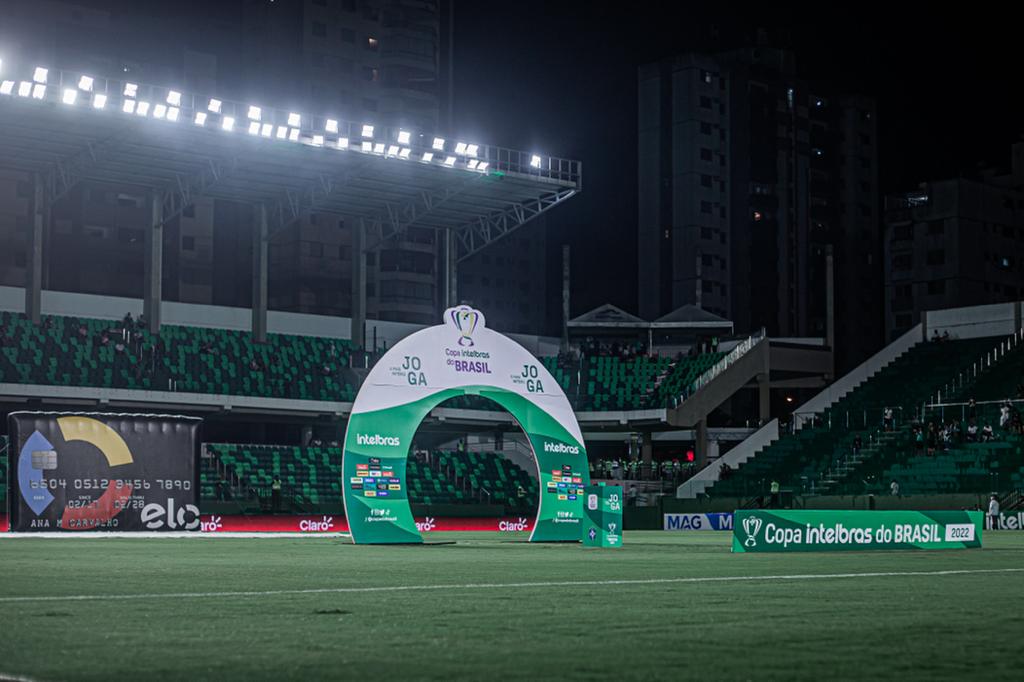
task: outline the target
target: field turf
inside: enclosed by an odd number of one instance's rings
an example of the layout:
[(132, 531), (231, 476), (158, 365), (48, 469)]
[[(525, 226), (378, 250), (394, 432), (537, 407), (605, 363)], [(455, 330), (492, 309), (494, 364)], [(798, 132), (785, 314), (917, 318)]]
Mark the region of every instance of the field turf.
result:
[(726, 533), (630, 532), (619, 550), (587, 550), (575, 545), (531, 545), (492, 535), (451, 534), (455, 545), (385, 547), (353, 546), (332, 538), (236, 539), (0, 539), (0, 674), (40, 680), (105, 679), (253, 680), (258, 679), (673, 679), (1021, 679), (1024, 628), (1024, 534), (988, 533), (983, 550), (923, 552), (731, 555)]

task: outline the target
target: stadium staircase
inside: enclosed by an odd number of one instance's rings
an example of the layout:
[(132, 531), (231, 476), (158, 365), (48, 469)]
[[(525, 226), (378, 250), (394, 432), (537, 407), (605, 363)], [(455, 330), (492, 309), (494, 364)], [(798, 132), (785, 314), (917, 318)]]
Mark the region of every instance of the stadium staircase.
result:
[[(926, 401), (951, 378), (968, 369), (1003, 339), (994, 337), (956, 341), (917, 343), (859, 383), (819, 413), (794, 415), (795, 427), (792, 432), (767, 445), (723, 480), (716, 481), (707, 492), (717, 497), (741, 497), (760, 496), (766, 493), (772, 481), (778, 481), (783, 488), (803, 494), (834, 493), (867, 462), (874, 461), (901, 438), (899, 431), (887, 432), (882, 430), (883, 413), (886, 407), (893, 409), (895, 426), (907, 424)], [(859, 437), (862, 445), (859, 455), (852, 455), (854, 440)]]

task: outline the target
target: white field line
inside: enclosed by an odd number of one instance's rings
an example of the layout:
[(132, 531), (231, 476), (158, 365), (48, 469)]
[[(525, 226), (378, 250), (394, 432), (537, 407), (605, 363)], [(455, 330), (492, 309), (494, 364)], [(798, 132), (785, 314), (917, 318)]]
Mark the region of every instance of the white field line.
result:
[(500, 583), (481, 583), (322, 588), (254, 591), (161, 593), (41, 596), (18, 596), (0, 597), (0, 603), (93, 601), (116, 600), (236, 598), (290, 595), (401, 592), (459, 590), (489, 590), (561, 587), (620, 586), (777, 581), (795, 581), (892, 577), (927, 577), (1024, 572), (1024, 568), (1004, 568), (1000, 569), (980, 569), (809, 574), (692, 577), (676, 578), (626, 579)]

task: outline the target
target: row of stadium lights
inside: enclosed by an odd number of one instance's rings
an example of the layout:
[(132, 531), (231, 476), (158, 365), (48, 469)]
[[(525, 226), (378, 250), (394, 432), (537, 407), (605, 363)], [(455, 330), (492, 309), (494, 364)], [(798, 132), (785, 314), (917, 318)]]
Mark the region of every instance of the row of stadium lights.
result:
[[(124, 83), (121, 111), (127, 114), (176, 122), (180, 119), (182, 93), (169, 89), (165, 102), (155, 104), (138, 98), (138, 84)], [(436, 159), (445, 167), (454, 167), (459, 156), (466, 157), (466, 169), (485, 172), (490, 162), (477, 159), (479, 145), (462, 142), (454, 144), (454, 155), (445, 153), (446, 139), (434, 136), (430, 149), (420, 154), (420, 162), (431, 163)], [(261, 107), (250, 105), (247, 112), (248, 134), (259, 137), (300, 142), (301, 115), (297, 113), (288, 113), (286, 125), (276, 125), (262, 120), (263, 114)], [(358, 148), (363, 152), (408, 160), (412, 158), (411, 132), (399, 129), (396, 138), (397, 145), (374, 140), (374, 125), (363, 124)], [(47, 86), (48, 68), (35, 67), (32, 81), (0, 80), (0, 95), (13, 95), (40, 100), (45, 98)], [(61, 94), (61, 101), (66, 105), (75, 106), (81, 93), (92, 94), (91, 107), (99, 110), (106, 109), (109, 95), (93, 91), (95, 79), (82, 74), (76, 88), (65, 88)], [(356, 144), (347, 137), (339, 136), (339, 122), (335, 119), (326, 119), (323, 134), (312, 134), (309, 143), (316, 147), (333, 146), (341, 150), (353, 148)], [(232, 133), (237, 127), (236, 118), (222, 114), (223, 101), (212, 97), (208, 102), (207, 109), (194, 111), (193, 124), (205, 128), (211, 115), (220, 116), (220, 129)], [(541, 157), (535, 154), (530, 157), (530, 167), (537, 169), (541, 167)], [(330, 145), (326, 142), (328, 133), (333, 136)]]

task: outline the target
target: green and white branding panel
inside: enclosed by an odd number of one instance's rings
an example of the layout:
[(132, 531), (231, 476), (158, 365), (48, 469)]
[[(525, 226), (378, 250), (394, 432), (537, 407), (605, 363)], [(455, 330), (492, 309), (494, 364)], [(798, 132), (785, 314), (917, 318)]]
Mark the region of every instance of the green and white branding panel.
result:
[(811, 511), (799, 510), (737, 510), (734, 515), (732, 552), (793, 552), (979, 548), (982, 540), (983, 514), (977, 511), (876, 511), (830, 510)]
[(530, 541), (580, 541), (584, 487), (590, 483), (582, 435), (571, 407), (561, 387), (537, 359), (515, 341), (486, 327), (483, 314), (465, 305), (446, 310), (443, 324), (418, 331), (394, 345), (371, 369), (354, 402), (345, 437), (342, 466), (345, 509), (354, 543), (422, 543), (409, 506), (406, 463), (413, 437), (422, 420), (441, 402), (462, 395), (481, 395), (498, 403), (514, 417), (529, 439), (537, 463), (540, 499)]
[(585, 519), (582, 530), (582, 542), (585, 547), (622, 547), (623, 511), (623, 492), (621, 486), (608, 486), (598, 485), (585, 487), (584, 515)]

